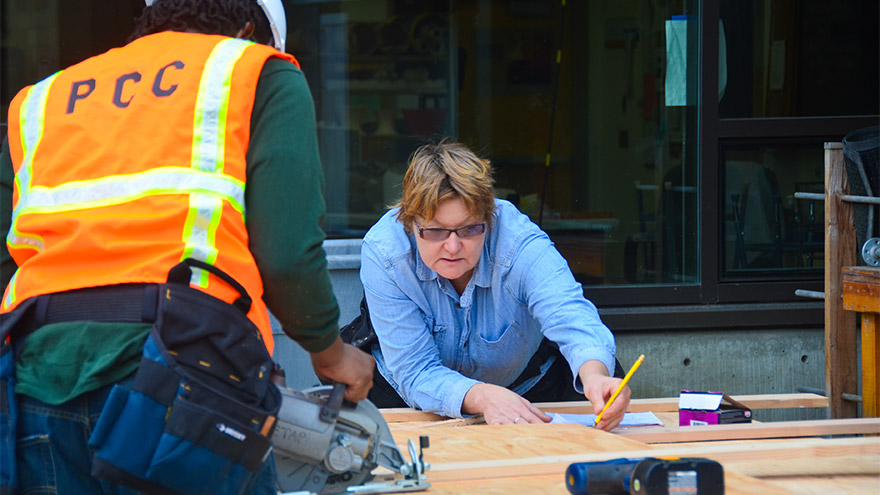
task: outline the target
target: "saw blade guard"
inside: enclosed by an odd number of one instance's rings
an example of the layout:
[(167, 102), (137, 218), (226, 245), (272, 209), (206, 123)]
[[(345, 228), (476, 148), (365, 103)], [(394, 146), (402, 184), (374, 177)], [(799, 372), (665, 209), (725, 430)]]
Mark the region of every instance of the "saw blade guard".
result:
[(280, 387), (283, 399), (273, 439), (279, 484), (283, 491), (301, 490), (324, 494), (347, 493), (353, 488), (375, 478), (372, 472), (379, 465), (405, 477), (421, 475), (422, 469), (406, 461), (395, 443), (385, 420), (376, 406), (367, 399), (355, 404), (342, 401), (343, 387), (338, 385), (316, 387), (299, 391)]

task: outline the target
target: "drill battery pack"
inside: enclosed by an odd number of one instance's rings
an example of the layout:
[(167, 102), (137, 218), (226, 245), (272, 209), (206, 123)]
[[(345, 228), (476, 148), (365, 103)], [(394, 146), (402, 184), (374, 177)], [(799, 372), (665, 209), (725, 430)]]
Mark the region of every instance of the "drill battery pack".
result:
[(576, 495), (724, 495), (724, 475), (722, 466), (718, 462), (704, 458), (619, 458), (606, 461), (574, 463), (568, 466), (565, 476), (566, 486), (571, 494)]

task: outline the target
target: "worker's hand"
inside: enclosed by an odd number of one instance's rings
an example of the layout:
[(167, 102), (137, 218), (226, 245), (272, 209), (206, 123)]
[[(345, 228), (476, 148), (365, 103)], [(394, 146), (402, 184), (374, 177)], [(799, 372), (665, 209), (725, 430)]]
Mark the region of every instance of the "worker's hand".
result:
[(312, 365), (318, 377), (324, 381), (332, 381), (346, 384), (345, 399), (352, 402), (357, 402), (366, 398), (373, 384), (373, 373), (375, 362), (372, 356), (347, 343), (343, 343), (338, 337), (331, 346), (323, 351), (311, 354)]
[(462, 404), (462, 412), (466, 414), (477, 414), (482, 413), (487, 424), (491, 425), (506, 424), (549, 423), (551, 418), (518, 394), (500, 386), (483, 383), (478, 383), (470, 388), (465, 397)]
[[(579, 373), (586, 397), (593, 405), (594, 413), (598, 415), (604, 407), (606, 402), (614, 393), (622, 380), (618, 378), (608, 377), (605, 365), (598, 361), (589, 361), (580, 368)], [(631, 390), (627, 385), (620, 393), (608, 409), (604, 413), (601, 420), (595, 427), (605, 431), (610, 431), (619, 425), (630, 402)]]

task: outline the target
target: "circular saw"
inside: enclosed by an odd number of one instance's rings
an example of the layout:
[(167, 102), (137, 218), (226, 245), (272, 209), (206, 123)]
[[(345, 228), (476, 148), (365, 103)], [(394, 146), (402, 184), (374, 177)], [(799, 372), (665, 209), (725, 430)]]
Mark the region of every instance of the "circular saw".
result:
[[(428, 447), (428, 437), (420, 437), (420, 448), (417, 456), (414, 440), (409, 440), (410, 462), (406, 460), (394, 441), (387, 424), (377, 407), (367, 399), (354, 404), (343, 400), (344, 384), (306, 389), (301, 392), (281, 386), (282, 404), (272, 438), (280, 488), (285, 495), (300, 494), (371, 494), (425, 491), (430, 485), (423, 476), (429, 465), (423, 461), (423, 449)], [(386, 474), (374, 474), (373, 470), (381, 466), (391, 472)]]

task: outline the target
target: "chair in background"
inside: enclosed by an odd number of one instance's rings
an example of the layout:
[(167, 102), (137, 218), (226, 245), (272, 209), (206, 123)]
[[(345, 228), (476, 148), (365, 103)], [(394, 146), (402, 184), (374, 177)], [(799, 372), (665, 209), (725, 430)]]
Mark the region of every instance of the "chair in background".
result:
[[(735, 270), (750, 269), (768, 269), (811, 268), (824, 250), (823, 211), (809, 200), (796, 199), (789, 196), (788, 207), (784, 204), (775, 172), (762, 165), (754, 162), (729, 162), (726, 178), (726, 196), (729, 202), (727, 216), (731, 220), (727, 225), (734, 230), (732, 259), (728, 258), (727, 266)], [(795, 183), (796, 192), (823, 192), (825, 184), (816, 182)]]

